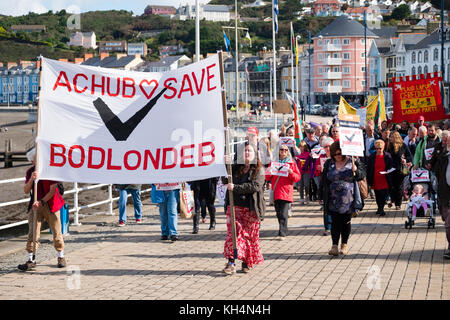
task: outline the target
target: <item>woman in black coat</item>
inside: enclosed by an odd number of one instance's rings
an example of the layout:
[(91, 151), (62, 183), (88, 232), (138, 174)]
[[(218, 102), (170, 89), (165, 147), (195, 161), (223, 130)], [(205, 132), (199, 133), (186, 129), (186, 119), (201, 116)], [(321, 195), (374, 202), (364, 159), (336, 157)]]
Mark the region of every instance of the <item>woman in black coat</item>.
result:
[(395, 170), (392, 174), (392, 182), (390, 190), (390, 195), (392, 202), (395, 202), (396, 210), (400, 210), (402, 202), (403, 194), (402, 184), (406, 174), (402, 172), (403, 165), (412, 166), (412, 161), (413, 161), (410, 150), (403, 141), (399, 132), (392, 132), (389, 138), (388, 146), (386, 151), (390, 153), (392, 157), (393, 163), (393, 167)]
[(191, 188), (194, 192), (194, 197), (196, 201), (196, 212), (193, 216), (193, 234), (197, 234), (199, 229), (199, 224), (200, 216), (199, 209), (201, 209), (202, 222), (206, 222), (206, 209), (207, 207), (210, 217), (210, 225), (209, 230), (214, 230), (216, 223), (215, 216), (216, 210), (214, 204), (216, 196), (216, 190), (217, 184), (219, 177), (215, 178), (212, 178), (190, 182)]
[(392, 169), (393, 162), (392, 158), (390, 154), (384, 151), (385, 144), (383, 140), (375, 140), (374, 144), (376, 153), (369, 156), (367, 166), (367, 180), (368, 184), (375, 193), (375, 195), (377, 206), (377, 210), (376, 214), (385, 215), (384, 207), (385, 205), (387, 196), (389, 192), (389, 188), (392, 184), (392, 173), (386, 174), (386, 172)]

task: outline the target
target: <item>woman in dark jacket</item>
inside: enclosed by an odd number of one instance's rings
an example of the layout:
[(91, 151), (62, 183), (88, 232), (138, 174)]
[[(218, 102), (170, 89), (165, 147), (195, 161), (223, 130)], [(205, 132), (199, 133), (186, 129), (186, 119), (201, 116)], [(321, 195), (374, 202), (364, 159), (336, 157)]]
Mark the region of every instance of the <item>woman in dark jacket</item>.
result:
[(234, 274), (236, 271), (233, 248), (229, 192), (233, 192), (236, 227), (236, 246), (238, 259), (243, 261), (242, 266), (242, 271), (247, 274), (254, 265), (263, 263), (262, 251), (259, 240), (260, 221), (264, 219), (265, 207), (264, 191), (265, 171), (263, 165), (259, 159), (256, 147), (247, 143), (244, 149), (243, 160), (239, 159), (243, 155), (238, 155), (238, 161), (232, 168), (233, 184), (223, 181), (227, 186), (227, 193), (225, 201), (227, 208), (227, 234), (224, 247), (224, 255), (228, 261), (223, 271), (227, 274)]
[(385, 145), (384, 141), (380, 139), (374, 142), (376, 153), (371, 155), (368, 160), (367, 167), (367, 178), (368, 184), (375, 193), (375, 195), (377, 206), (377, 210), (376, 214), (385, 215), (384, 207), (385, 205), (387, 196), (389, 192), (389, 188), (392, 184), (392, 173), (387, 174), (386, 172), (392, 169), (393, 163), (392, 158), (390, 154), (384, 151)]
[[(340, 147), (339, 142), (334, 142), (330, 147), (330, 152), (331, 158), (325, 162), (319, 189), (319, 197), (323, 202), (324, 212), (332, 216), (331, 234), (332, 236), (332, 247), (328, 254), (336, 256), (340, 254), (346, 255), (348, 252), (347, 242), (351, 231), (351, 219), (355, 210), (355, 199), (354, 195), (355, 189), (355, 182), (364, 179), (366, 175), (364, 165), (356, 158), (353, 164), (352, 158), (343, 155)], [(338, 244), (341, 237), (341, 250), (338, 249)]]
[(394, 171), (392, 173), (392, 182), (390, 190), (390, 195), (391, 199), (395, 204), (396, 210), (400, 210), (402, 202), (403, 195), (402, 184), (405, 177), (407, 173), (402, 172), (402, 168), (405, 164), (409, 167), (412, 166), (412, 162), (413, 160), (409, 149), (406, 145), (398, 132), (392, 132), (389, 138), (389, 142), (386, 150), (392, 157)]

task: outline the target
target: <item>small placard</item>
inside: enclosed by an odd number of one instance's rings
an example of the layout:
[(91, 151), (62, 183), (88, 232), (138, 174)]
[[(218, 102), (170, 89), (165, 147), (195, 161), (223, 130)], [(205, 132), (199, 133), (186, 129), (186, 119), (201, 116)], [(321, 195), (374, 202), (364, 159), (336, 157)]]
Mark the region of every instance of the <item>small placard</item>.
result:
[(411, 172), (411, 180), (413, 183), (424, 182), (430, 182), (429, 171), (425, 169), (413, 169)]

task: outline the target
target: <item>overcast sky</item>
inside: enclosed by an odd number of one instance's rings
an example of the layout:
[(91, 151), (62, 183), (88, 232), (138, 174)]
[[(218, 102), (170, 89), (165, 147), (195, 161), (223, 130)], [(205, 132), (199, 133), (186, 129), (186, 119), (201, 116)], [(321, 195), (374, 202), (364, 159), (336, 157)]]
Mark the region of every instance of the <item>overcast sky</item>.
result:
[[(70, 12), (78, 13), (78, 11), (83, 12), (99, 10), (122, 10), (133, 11), (134, 14), (141, 15), (144, 11), (145, 7), (150, 4), (157, 5), (170, 5), (178, 8), (180, 4), (185, 5), (186, 3), (195, 4), (195, 0), (94, 0), (12, 0), (0, 0), (0, 14), (18, 16), (26, 14), (31, 11), (37, 13), (43, 13), (49, 10), (58, 11), (65, 9)], [(199, 0), (201, 4), (209, 1), (207, 0)]]

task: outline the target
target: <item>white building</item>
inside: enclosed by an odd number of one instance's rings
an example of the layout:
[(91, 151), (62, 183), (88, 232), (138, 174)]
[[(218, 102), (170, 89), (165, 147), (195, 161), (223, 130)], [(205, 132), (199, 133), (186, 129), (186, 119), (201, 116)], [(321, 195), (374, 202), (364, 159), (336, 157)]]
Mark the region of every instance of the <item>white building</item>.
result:
[(127, 54), (130, 55), (134, 55), (138, 54), (145, 57), (147, 54), (147, 46), (146, 44), (142, 42), (143, 43), (128, 43)]
[[(200, 16), (200, 20), (214, 21), (217, 22), (226, 21), (230, 21), (231, 17), (230, 8), (225, 5), (219, 5), (199, 4), (200, 8), (199, 12)], [(191, 5), (187, 4), (187, 5), (178, 7), (177, 13), (174, 17), (175, 19), (184, 20), (195, 19), (196, 15), (195, 11), (196, 9), (195, 5)]]
[(70, 35), (70, 40), (68, 44), (70, 46), (81, 46), (87, 48), (91, 48), (95, 49), (97, 48), (96, 41), (96, 37), (95, 32), (75, 32)]
[(144, 62), (134, 68), (135, 71), (148, 72), (165, 72), (177, 69), (183, 66), (192, 62), (190, 58), (185, 55), (180, 55), (178, 56), (168, 56), (163, 58), (158, 61), (154, 62)]

